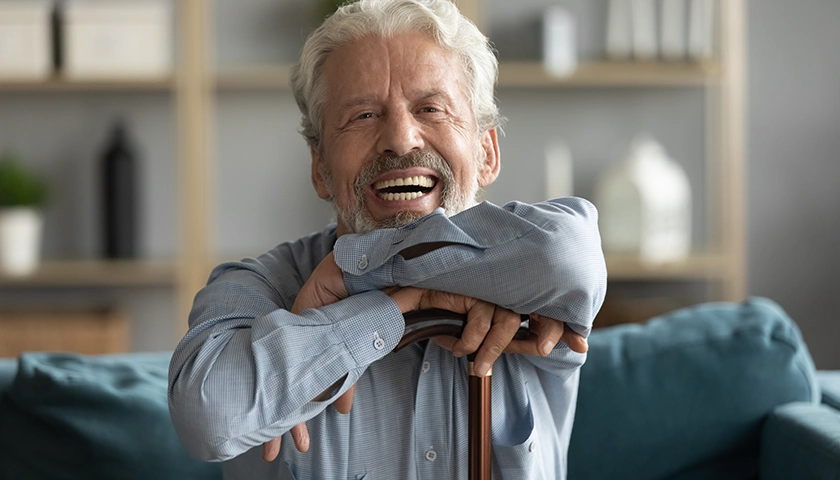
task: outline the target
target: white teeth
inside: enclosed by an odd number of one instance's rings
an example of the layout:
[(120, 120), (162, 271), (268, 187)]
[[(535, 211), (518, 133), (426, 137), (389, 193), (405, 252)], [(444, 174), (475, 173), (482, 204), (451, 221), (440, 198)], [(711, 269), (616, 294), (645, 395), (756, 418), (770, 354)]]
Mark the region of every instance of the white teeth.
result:
[(432, 178), (425, 176), (416, 176), (412, 177), (401, 178), (378, 182), (374, 184), (374, 188), (378, 190), (390, 187), (399, 186), (416, 186), (428, 188), (432, 187), (435, 184)]
[(418, 198), (424, 194), (421, 192), (411, 192), (407, 193), (391, 193), (379, 194), (380, 198), (387, 201), (403, 201), (412, 200)]

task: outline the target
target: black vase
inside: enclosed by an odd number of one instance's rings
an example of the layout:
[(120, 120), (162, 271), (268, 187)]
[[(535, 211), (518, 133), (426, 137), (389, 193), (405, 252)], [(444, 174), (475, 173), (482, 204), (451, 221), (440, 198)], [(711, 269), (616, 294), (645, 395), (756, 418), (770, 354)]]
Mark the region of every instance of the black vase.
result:
[(103, 254), (108, 259), (133, 258), (137, 257), (137, 156), (122, 122), (118, 122), (114, 127), (107, 145), (102, 154), (101, 161)]

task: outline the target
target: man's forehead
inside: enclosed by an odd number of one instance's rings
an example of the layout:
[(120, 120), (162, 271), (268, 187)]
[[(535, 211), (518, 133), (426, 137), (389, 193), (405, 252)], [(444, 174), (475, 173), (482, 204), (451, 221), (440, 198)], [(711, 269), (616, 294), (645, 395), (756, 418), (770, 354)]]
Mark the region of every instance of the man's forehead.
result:
[(378, 37), (370, 36), (349, 42), (330, 53), (326, 60), (323, 71), (330, 95), (343, 97), (341, 104), (359, 103), (375, 100), (375, 96), (381, 93), (382, 87), (397, 81), (406, 95), (419, 99), (439, 96), (452, 97), (463, 78), (463, 69), (458, 57), (452, 52), (439, 46), (431, 36), (416, 31), (389, 37)]

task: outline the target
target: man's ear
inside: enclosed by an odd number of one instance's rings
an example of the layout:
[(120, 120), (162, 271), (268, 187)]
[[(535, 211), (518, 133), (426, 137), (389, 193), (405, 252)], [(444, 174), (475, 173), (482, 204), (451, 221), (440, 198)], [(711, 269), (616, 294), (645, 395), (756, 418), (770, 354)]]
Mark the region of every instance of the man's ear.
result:
[(481, 146), (485, 157), (478, 175), (479, 186), (483, 188), (494, 182), (498, 176), (500, 171), (500, 151), (498, 141), (497, 129), (493, 128), (482, 133), (481, 140)]
[(310, 146), (311, 160), (311, 180), (317, 194), (322, 199), (327, 200), (331, 199), (331, 195), (325, 179), (322, 172), (322, 159), (319, 153), (315, 147)]

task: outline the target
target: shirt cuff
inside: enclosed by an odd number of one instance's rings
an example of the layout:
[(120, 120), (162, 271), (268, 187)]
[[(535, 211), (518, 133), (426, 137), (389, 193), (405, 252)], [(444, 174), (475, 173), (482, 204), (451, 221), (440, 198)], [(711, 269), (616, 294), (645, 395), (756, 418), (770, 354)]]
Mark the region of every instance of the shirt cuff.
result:
[(335, 325), (334, 331), (339, 341), (344, 343), (348, 352), (356, 363), (357, 367), (366, 367), (394, 350), (401, 339), (405, 329), (404, 317), (396, 304), (388, 295), (381, 291), (372, 291), (352, 296), (345, 301), (319, 308)]

